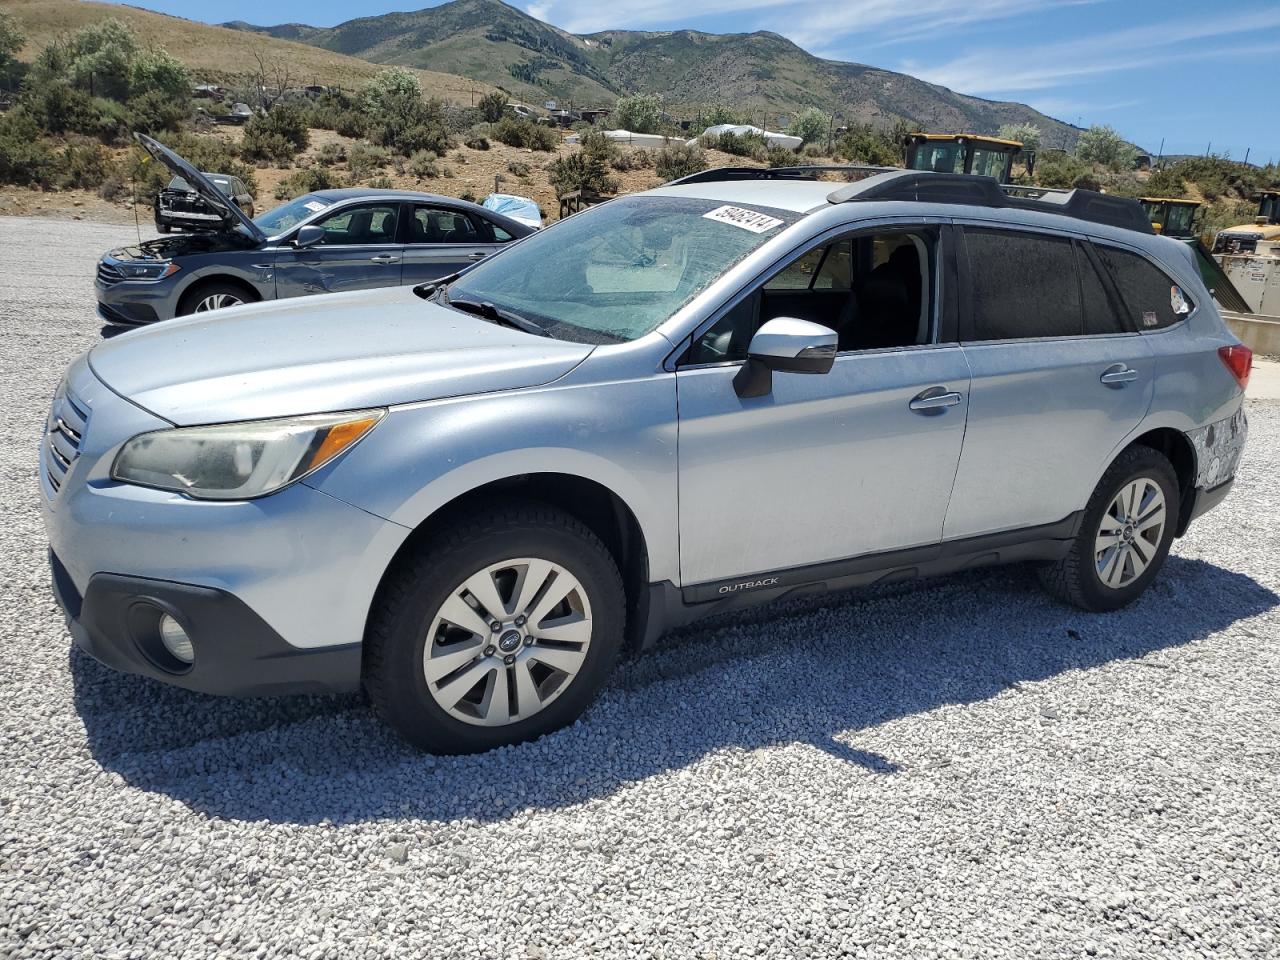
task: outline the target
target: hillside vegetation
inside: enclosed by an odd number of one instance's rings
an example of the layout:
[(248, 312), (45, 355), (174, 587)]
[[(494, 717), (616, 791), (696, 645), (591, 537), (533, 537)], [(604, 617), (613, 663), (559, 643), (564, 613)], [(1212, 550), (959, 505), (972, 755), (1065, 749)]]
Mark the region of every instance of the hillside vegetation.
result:
[(502, 86), (537, 104), (549, 96), (579, 105), (606, 104), (618, 95), (660, 94), (667, 109), (690, 116), (716, 102), (755, 117), (758, 124), (771, 127), (781, 113), (790, 116), (809, 106), (840, 113), (845, 123), (889, 126), (899, 120), (924, 129), (994, 133), (1002, 123), (1034, 122), (1042, 130), (1046, 145), (1071, 148), (1079, 130), (1024, 105), (966, 96), (901, 73), (815, 57), (780, 35), (765, 32), (719, 35), (687, 30), (657, 32), (611, 31), (582, 36), (566, 33), (498, 0), (457, 0), (424, 10), (358, 18), (328, 29), (292, 24), (265, 27), (234, 22), (236, 28), (299, 41), (380, 63), (439, 69)]

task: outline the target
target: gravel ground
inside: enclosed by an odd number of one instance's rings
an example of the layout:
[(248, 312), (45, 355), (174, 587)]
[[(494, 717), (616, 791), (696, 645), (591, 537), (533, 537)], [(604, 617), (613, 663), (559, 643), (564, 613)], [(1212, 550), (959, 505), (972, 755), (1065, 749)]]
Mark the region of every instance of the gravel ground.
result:
[(1097, 617), (1052, 604), (1025, 570), (1012, 568), (759, 610), (669, 639), (656, 653), (623, 665), (598, 705), (577, 726), (536, 743), (476, 757), (440, 759), (414, 754), (381, 728), (358, 697), (239, 701), (205, 698), (110, 672), (74, 652), (48, 590), (35, 467), (40, 422), (63, 365), (98, 339), (89, 283), (95, 254), (133, 232), (103, 225), (8, 219), (0, 287), (0, 401), (8, 414), (0, 457), (0, 703), (0, 956), (11, 957), (742, 957), (1260, 957), (1280, 954), (1280, 726), (1275, 705), (1280, 663), (1280, 404), (1251, 403), (1252, 437), (1236, 492), (1176, 546), (1160, 581), (1130, 610)]

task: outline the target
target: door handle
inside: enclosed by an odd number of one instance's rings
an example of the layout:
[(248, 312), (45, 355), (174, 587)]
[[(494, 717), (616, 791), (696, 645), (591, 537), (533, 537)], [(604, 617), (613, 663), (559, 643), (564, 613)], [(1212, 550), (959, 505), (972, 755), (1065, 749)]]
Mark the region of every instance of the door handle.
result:
[(1123, 363), (1117, 363), (1108, 367), (1100, 376), (1100, 382), (1110, 387), (1117, 388), (1122, 388), (1124, 384), (1136, 380), (1139, 376), (1139, 372)]
[(371, 262), (381, 264), (392, 264), (400, 262), (400, 256), (389, 254), (380, 254), (369, 258)]
[(945, 412), (946, 408), (958, 405), (962, 402), (962, 396), (959, 392), (949, 391), (944, 386), (935, 386), (919, 393), (909, 402), (909, 410), (926, 415), (936, 415)]
[(476, 252), (469, 255), (468, 259), (475, 261), (481, 260), (486, 258), (489, 254), (485, 252)]

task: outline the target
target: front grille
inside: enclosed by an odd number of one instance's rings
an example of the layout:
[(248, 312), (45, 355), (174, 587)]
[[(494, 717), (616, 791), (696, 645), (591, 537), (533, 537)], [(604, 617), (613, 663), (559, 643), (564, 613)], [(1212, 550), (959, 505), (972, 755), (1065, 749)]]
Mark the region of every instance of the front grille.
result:
[(46, 477), (54, 493), (59, 491), (72, 465), (80, 452), (89, 419), (89, 408), (68, 391), (55, 399), (47, 424), (43, 455), (43, 464)]
[(115, 266), (104, 261), (100, 261), (97, 268), (97, 279), (105, 284), (110, 285), (119, 282), (124, 279), (123, 273)]

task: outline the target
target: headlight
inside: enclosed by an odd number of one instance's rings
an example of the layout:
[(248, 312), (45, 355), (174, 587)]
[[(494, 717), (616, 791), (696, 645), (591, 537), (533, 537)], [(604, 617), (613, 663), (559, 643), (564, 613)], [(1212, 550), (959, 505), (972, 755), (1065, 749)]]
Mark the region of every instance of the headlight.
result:
[(196, 427), (175, 428), (140, 434), (123, 444), (110, 473), (116, 481), (178, 492), (195, 499), (224, 500), (246, 500), (273, 493), (318, 469), (363, 437), (383, 417), (384, 409)]
[(171, 262), (140, 262), (136, 263), (126, 262), (117, 263), (117, 268), (127, 280), (159, 280), (172, 275), (180, 270), (179, 264)]

